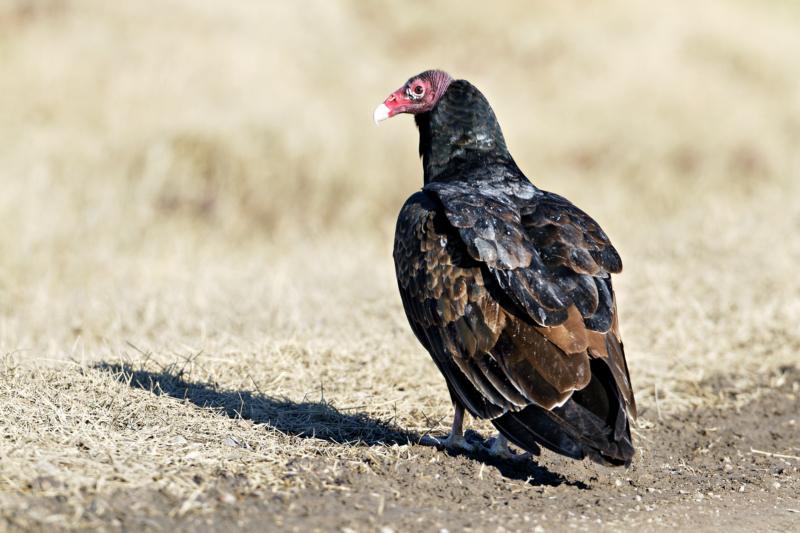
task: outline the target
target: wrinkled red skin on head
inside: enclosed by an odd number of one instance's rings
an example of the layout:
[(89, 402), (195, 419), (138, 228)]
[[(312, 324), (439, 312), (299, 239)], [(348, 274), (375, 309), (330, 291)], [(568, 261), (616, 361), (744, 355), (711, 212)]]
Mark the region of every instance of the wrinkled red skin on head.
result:
[(411, 78), (399, 89), (390, 95), (384, 102), (389, 110), (389, 118), (402, 113), (418, 114), (426, 112), (433, 108), (452, 82), (452, 78), (446, 72), (435, 70), (430, 70)]

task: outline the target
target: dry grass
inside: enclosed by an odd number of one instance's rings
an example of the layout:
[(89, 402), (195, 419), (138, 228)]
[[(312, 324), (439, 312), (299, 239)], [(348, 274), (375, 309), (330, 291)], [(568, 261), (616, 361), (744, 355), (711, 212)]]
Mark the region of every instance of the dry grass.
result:
[[(719, 373), (747, 380), (796, 361), (800, 342), (800, 282), (797, 273), (800, 221), (800, 12), (791, 2), (730, 0), (705, 2), (512, 2), (502, 8), (468, 1), (456, 12), (444, 4), (372, 2), (263, 3), (165, 2), (112, 3), (62, 0), (0, 0), (0, 353), (6, 357), (0, 381), (0, 492), (78, 495), (144, 485), (184, 498), (226, 473), (246, 472), (254, 490), (287, 490), (292, 458), (313, 454), (344, 462), (386, 452), (398, 428), (442, 430), (449, 407), (444, 384), (407, 327), (396, 292), (390, 249), (395, 214), (404, 199), (422, 183), (412, 122), (399, 117), (377, 130), (370, 120), (372, 108), (413, 73), (439, 66), (480, 86), (493, 104), (518, 163), (538, 186), (566, 195), (593, 214), (617, 243), (627, 268), (616, 283), (626, 348), (640, 405), (668, 411), (707, 401), (693, 385)], [(221, 444), (230, 437), (248, 448)]]
[[(322, 398), (320, 389), (311, 392), (312, 399), (296, 402), (244, 390), (227, 390), (211, 380), (198, 385), (191, 377), (193, 370), (211, 366), (213, 362), (198, 363), (198, 355), (164, 367), (147, 357), (149, 364), (105, 364), (63, 372), (46, 369), (6, 371), (2, 394), (15, 400), (4, 412), (4, 436), (15, 444), (3, 451), (3, 485), (21, 492), (31, 488), (58, 493), (59, 489), (89, 497), (108, 491), (146, 486), (180, 496), (215, 487), (218, 477), (246, 476), (248, 492), (290, 490), (296, 481), (287, 474), (287, 464), (304, 457), (319, 456), (340, 461), (364, 458), (364, 450), (352, 448), (375, 445), (374, 454), (393, 443), (391, 438), (402, 434), (392, 431), (382, 417), (391, 418), (392, 406), (338, 407)], [(239, 363), (222, 357), (217, 362), (240, 371)]]

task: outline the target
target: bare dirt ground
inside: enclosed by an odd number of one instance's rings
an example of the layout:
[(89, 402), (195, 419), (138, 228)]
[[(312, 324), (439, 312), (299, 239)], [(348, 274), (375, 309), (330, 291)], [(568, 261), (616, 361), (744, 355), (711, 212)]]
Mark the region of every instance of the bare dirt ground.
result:
[[(563, 0), (447, 3), (332, 0), (302, 2), (161, 0), (0, 0), (0, 531), (262, 530), (367, 532), (442, 531), (799, 531), (800, 276), (800, 10), (787, 0), (722, 0), (661, 2)], [(546, 455), (518, 463), (496, 462), (480, 444), (493, 436), (491, 425), (467, 421), (477, 452), (461, 454), (408, 444), (412, 435), (445, 435), (452, 413), (444, 382), (407, 325), (395, 283), (390, 245), (397, 211), (422, 182), (414, 121), (397, 118), (377, 128), (370, 120), (374, 107), (411, 75), (436, 67), (472, 81), (491, 101), (516, 161), (537, 186), (566, 196), (600, 222), (623, 257), (625, 271), (615, 279), (623, 339), (641, 416), (634, 436), (639, 452), (629, 470), (611, 470)]]

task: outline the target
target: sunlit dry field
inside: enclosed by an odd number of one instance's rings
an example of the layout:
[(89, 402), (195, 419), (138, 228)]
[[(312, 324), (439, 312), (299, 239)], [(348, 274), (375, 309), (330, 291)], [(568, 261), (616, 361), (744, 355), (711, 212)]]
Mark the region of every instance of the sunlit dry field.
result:
[[(423, 184), (413, 119), (402, 116), (375, 127), (371, 111), (412, 74), (439, 67), (478, 86), (493, 105), (515, 160), (535, 185), (568, 197), (600, 222), (622, 255), (625, 269), (615, 282), (627, 357), (642, 417), (635, 443), (645, 464), (661, 419), (713, 405), (737, 409), (784, 382), (800, 356), (800, 7), (791, 1), (563, 2), (460, 3), (327, 1), (289, 2), (0, 0), (0, 445), (0, 529), (97, 528), (139, 530), (199, 517), (214, 522), (229, 498), (289, 498), (307, 489), (298, 460), (328, 467), (412, 458), (417, 447), (402, 448), (404, 435), (446, 432), (451, 408), (443, 380), (408, 328), (396, 288), (391, 253), (395, 217), (405, 199)], [(134, 509), (140, 493), (164, 503), (165, 512), (125, 524), (113, 509)], [(729, 399), (705, 386), (722, 379), (738, 392)], [(490, 426), (471, 420), (471, 428), (488, 437)], [(798, 457), (800, 449), (765, 451)], [(347, 525), (370, 532), (383, 524)]]

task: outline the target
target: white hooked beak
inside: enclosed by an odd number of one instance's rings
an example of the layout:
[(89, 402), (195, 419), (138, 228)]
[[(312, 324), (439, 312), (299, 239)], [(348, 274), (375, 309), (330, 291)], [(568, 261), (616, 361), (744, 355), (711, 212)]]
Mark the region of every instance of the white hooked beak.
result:
[(382, 102), (375, 110), (373, 116), (374, 122), (375, 120), (376, 125), (379, 125), (379, 122), (388, 119), (390, 116), (390, 109)]

